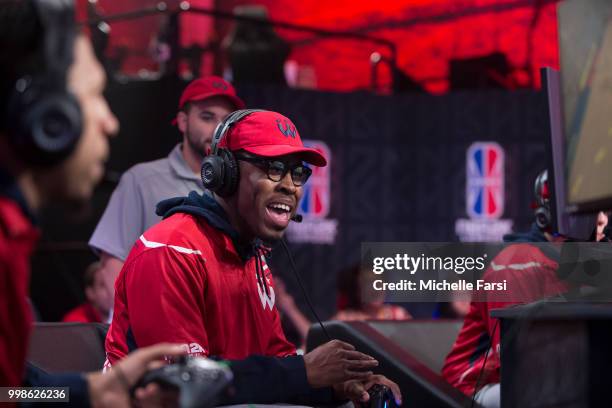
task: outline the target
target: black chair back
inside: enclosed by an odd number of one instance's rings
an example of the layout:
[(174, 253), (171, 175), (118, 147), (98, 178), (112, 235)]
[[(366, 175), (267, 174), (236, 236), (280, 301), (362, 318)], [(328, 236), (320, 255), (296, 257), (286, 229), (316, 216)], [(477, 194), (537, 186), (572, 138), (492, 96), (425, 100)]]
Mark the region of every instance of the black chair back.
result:
[(98, 371), (102, 369), (105, 359), (104, 342), (109, 325), (96, 323), (35, 323), (30, 340), (28, 362), (48, 373), (83, 372)]

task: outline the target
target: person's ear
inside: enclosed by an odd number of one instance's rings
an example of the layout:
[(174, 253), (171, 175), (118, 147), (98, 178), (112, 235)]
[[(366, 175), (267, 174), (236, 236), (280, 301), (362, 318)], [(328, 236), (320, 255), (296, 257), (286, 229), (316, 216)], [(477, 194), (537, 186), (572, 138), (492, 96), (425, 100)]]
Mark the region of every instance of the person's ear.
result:
[(177, 125), (181, 133), (185, 133), (187, 128), (188, 114), (183, 111), (181, 111), (177, 113), (176, 121), (177, 119)]

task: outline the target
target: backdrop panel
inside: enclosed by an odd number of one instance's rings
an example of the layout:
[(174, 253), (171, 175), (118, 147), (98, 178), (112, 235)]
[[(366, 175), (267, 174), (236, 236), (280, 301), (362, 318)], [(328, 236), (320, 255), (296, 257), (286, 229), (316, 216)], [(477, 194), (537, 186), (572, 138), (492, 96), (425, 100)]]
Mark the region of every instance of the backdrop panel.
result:
[[(505, 151), (503, 218), (514, 222), (514, 230), (525, 230), (530, 224), (533, 179), (546, 163), (548, 143), (545, 97), (533, 91), (461, 93), (441, 96), (413, 95), (386, 97), (360, 93), (339, 94), (268, 87), (241, 87), (239, 92), (249, 106), (277, 110), (294, 120), (302, 138), (326, 143), (331, 153), (330, 193), (312, 188), (310, 192), (320, 199), (329, 199), (329, 212), (323, 218), (310, 208), (305, 221), (316, 219), (315, 232), (323, 234), (330, 223), (338, 222), (334, 243), (318, 244), (290, 241), (292, 252), (307, 289), (322, 316), (329, 317), (335, 310), (335, 288), (337, 271), (359, 261), (361, 241), (456, 241), (455, 221), (466, 218), (466, 151), (475, 141), (496, 142)], [(85, 244), (105, 207), (118, 175), (137, 162), (165, 156), (179, 139), (179, 133), (170, 125), (183, 84), (175, 81), (112, 84), (107, 93), (112, 107), (121, 122), (121, 133), (112, 143), (109, 180), (100, 186), (88, 209), (68, 216), (52, 208), (41, 217), (46, 233), (34, 263), (33, 297), (45, 320), (55, 319), (81, 299), (77, 289), (83, 269), (92, 258)], [(298, 303), (303, 304), (285, 254), (279, 246), (272, 254), (273, 270), (284, 279), (290, 292), (295, 294)], [(296, 230), (307, 226), (293, 225)]]

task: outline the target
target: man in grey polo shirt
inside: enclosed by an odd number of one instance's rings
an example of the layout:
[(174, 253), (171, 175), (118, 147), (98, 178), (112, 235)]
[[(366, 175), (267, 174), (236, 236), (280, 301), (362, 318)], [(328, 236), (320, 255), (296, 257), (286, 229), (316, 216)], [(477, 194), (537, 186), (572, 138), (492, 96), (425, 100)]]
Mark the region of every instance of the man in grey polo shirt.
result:
[(114, 283), (133, 244), (142, 233), (161, 219), (154, 213), (158, 201), (177, 196), (186, 196), (190, 191), (203, 189), (200, 174), (200, 168), (202, 160), (211, 144), (213, 132), (218, 123), (234, 110), (244, 108), (244, 103), (236, 94), (233, 86), (220, 77), (210, 76), (195, 80), (186, 87), (180, 98), (178, 113), (174, 122), (183, 135), (182, 141), (172, 150), (167, 158), (135, 165), (124, 173), (108, 204), (106, 209), (89, 242), (90, 246), (100, 253), (101, 267), (107, 289), (114, 295)]

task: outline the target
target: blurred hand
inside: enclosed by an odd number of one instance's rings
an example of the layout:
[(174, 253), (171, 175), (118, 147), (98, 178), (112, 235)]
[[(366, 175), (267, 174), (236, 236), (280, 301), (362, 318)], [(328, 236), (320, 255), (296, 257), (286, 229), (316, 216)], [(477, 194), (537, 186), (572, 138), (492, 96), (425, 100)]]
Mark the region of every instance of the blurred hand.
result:
[(372, 317), (364, 312), (350, 309), (345, 309), (347, 310), (342, 310), (337, 313), (331, 320), (352, 321), (362, 321), (367, 320)]
[(372, 357), (363, 353), (356, 351), (353, 345), (338, 340), (333, 340), (316, 348), (304, 356), (307, 378), (310, 385), (314, 388), (330, 386), (352, 380), (367, 380), (373, 373), (370, 371), (365, 371), (377, 366), (379, 362)]
[(175, 408), (179, 406), (179, 400), (180, 394), (178, 389), (170, 388), (161, 389), (159, 385), (155, 384), (149, 384), (144, 388), (139, 388), (135, 391), (133, 405), (140, 408)]
[(334, 385), (333, 387), (335, 396), (340, 399), (349, 399), (355, 403), (355, 405), (368, 402), (370, 398), (368, 392), (371, 387), (376, 384), (386, 385), (391, 391), (397, 405), (402, 405), (402, 398), (399, 386), (394, 382), (382, 375), (372, 375), (365, 381), (358, 381), (354, 380)]
[(296, 307), (295, 302), (293, 298), (287, 291), (283, 281), (279, 278), (275, 278), (274, 282), (274, 286), (276, 298), (276, 304), (280, 310), (285, 311)]
[[(127, 407), (131, 406), (130, 390), (146, 372), (164, 364), (160, 360), (167, 356), (177, 356), (185, 354), (185, 348), (179, 345), (165, 344), (160, 344), (153, 346), (136, 350), (120, 362), (114, 365), (108, 373), (88, 373), (87, 377), (91, 404), (93, 408), (104, 407)], [(143, 389), (136, 389), (135, 396), (137, 405), (149, 407), (168, 406), (168, 396), (163, 394), (158, 386), (153, 383)]]

